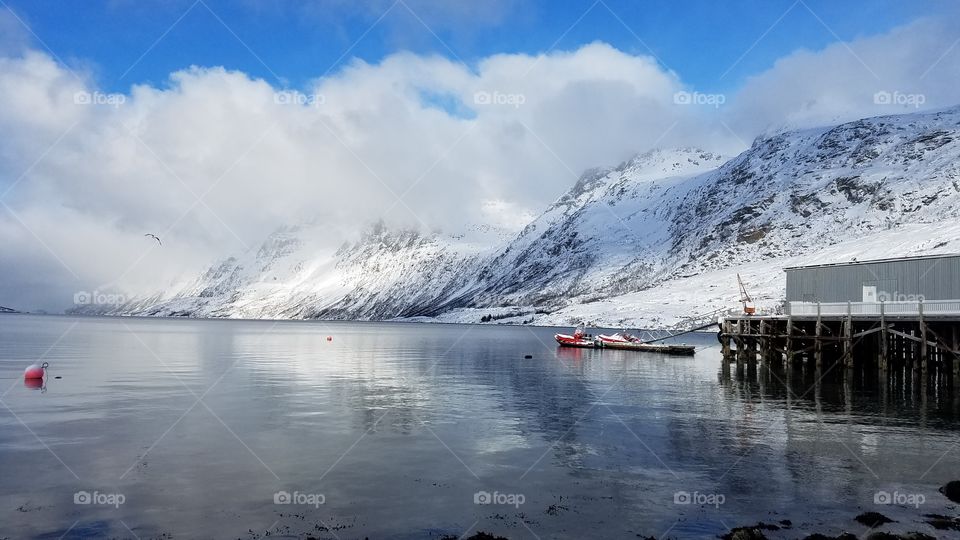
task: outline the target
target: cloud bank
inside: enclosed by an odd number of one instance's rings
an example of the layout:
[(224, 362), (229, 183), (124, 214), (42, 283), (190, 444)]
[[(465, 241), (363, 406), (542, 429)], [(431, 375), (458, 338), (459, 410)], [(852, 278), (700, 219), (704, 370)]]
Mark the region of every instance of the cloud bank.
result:
[[(499, 220), (502, 227), (514, 229), (569, 188), (584, 168), (615, 163), (653, 147), (695, 146), (731, 154), (764, 131), (832, 123), (860, 117), (950, 106), (960, 102), (960, 47), (948, 49), (960, 36), (956, 21), (922, 20), (886, 34), (787, 56), (728, 96), (702, 94), (648, 56), (627, 54), (599, 41), (577, 49), (536, 55), (499, 54), (467, 66), (448, 58), (398, 52), (373, 65), (355, 59), (305, 88), (295, 90), (218, 67), (190, 67), (172, 74), (163, 86), (135, 85), (126, 94), (110, 95), (98, 90), (86, 73), (75, 73), (44, 52), (29, 49), (0, 56), (0, 196), (0, 306), (59, 310), (71, 303), (75, 292), (111, 285), (128, 292), (154, 290), (223, 256), (252, 248), (274, 228), (313, 218), (328, 226), (331, 245), (353, 237), (365, 225), (380, 218), (392, 225), (454, 232), (471, 223)], [(150, 232), (164, 239), (162, 249), (143, 234)]]

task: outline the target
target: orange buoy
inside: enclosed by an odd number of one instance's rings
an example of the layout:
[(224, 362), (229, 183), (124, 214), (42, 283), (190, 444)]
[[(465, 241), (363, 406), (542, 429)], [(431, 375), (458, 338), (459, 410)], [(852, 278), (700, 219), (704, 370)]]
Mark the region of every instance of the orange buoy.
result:
[(33, 364), (27, 367), (23, 372), (23, 379), (42, 379), (47, 373), (47, 368), (50, 364), (45, 362), (42, 364)]
[(24, 380), (32, 380), (43, 379), (45, 375), (46, 371), (45, 371), (48, 366), (47, 361), (42, 364), (33, 364), (29, 366), (25, 369), (24, 376)]

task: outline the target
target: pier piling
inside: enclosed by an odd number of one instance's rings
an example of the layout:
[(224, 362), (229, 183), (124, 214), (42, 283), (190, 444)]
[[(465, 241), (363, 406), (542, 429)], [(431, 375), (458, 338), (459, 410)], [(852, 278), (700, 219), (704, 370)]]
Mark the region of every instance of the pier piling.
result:
[(947, 314), (928, 303), (881, 302), (876, 303), (810, 304), (804, 312), (781, 315), (737, 315), (721, 320), (720, 344), (725, 363), (736, 363), (738, 374), (743, 374), (746, 366), (753, 374), (758, 361), (766, 365), (783, 362), (788, 371), (800, 362), (804, 369), (812, 368), (820, 372), (837, 362), (847, 371), (859, 367), (877, 369), (884, 380), (890, 377), (908, 377), (916, 385), (935, 377), (948, 377), (960, 387), (960, 312)]

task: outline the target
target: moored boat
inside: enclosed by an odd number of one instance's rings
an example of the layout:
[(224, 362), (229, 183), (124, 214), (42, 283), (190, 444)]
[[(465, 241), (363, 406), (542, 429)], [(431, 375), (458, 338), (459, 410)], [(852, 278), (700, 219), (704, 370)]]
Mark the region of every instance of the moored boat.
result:
[(559, 345), (569, 347), (591, 348), (595, 348), (598, 346), (596, 342), (593, 338), (577, 337), (574, 335), (558, 334), (555, 334), (555, 338)]
[(595, 339), (592, 335), (586, 333), (583, 324), (577, 327), (572, 335), (562, 334), (555, 334), (555, 339), (560, 346), (586, 348), (594, 348), (598, 347), (597, 341)]
[(595, 337), (586, 333), (582, 325), (577, 327), (573, 335), (561, 334), (555, 334), (555, 338), (559, 345), (565, 347), (592, 348), (605, 348), (646, 352), (652, 352), (673, 355), (693, 355), (695, 351), (695, 346), (684, 344), (670, 344), (646, 342), (626, 332), (620, 332), (610, 335), (601, 334)]
[(674, 355), (685, 355), (690, 356), (695, 354), (695, 346), (684, 344), (671, 344), (616, 342), (604, 342), (600, 341), (599, 343), (602, 348), (606, 348), (647, 352), (653, 352)]
[(603, 348), (649, 352), (654, 352), (675, 355), (692, 355), (696, 352), (694, 346), (683, 344), (674, 344), (646, 343), (634, 336), (626, 332), (622, 332), (611, 335), (599, 335), (597, 339), (597, 344)]
[(640, 339), (626, 332), (621, 332), (611, 335), (599, 334), (598, 339), (601, 343), (608, 344), (619, 344), (642, 343)]

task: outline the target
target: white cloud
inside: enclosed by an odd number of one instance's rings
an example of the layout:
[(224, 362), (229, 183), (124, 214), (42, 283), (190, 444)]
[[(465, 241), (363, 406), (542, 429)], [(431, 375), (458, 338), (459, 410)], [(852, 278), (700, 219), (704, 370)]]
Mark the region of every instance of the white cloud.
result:
[[(392, 224), (451, 230), (490, 219), (490, 201), (496, 201), (498, 223), (518, 227), (523, 223), (502, 213), (536, 213), (570, 187), (581, 169), (615, 163), (654, 146), (698, 145), (711, 150), (736, 151), (760, 131), (787, 123), (803, 125), (899, 111), (871, 102), (877, 90), (925, 93), (927, 107), (958, 103), (960, 50), (943, 57), (937, 67), (920, 76), (949, 46), (957, 30), (943, 22), (924, 21), (889, 33), (816, 52), (798, 51), (752, 79), (720, 107), (676, 104), (675, 93), (692, 89), (649, 57), (629, 55), (602, 43), (542, 55), (504, 54), (487, 57), (471, 68), (444, 57), (397, 53), (374, 65), (354, 60), (298, 94), (223, 68), (193, 68), (175, 73), (164, 87), (138, 85), (121, 97), (101, 96), (102, 105), (76, 104), (77, 93), (94, 96), (99, 90), (37, 51), (0, 58), (0, 127), (7, 136), (0, 139), (0, 194), (27, 171), (2, 199), (24, 223), (0, 206), (0, 305), (57, 309), (69, 304), (74, 292), (113, 282), (129, 293), (156, 288), (177, 276), (194, 274), (212, 261), (257, 244), (274, 227), (316, 217), (329, 226), (329, 242), (338, 243), (379, 217)], [(162, 236), (165, 245), (154, 250), (146, 231)], [(861, 66), (857, 56), (877, 73), (879, 81)]]
[[(538, 210), (574, 183), (574, 173), (599, 162), (615, 162), (654, 142), (673, 122), (671, 97), (680, 82), (644, 57), (633, 57), (601, 43), (545, 56), (501, 55), (483, 60), (475, 71), (447, 58), (398, 53), (373, 66), (357, 60), (301, 93), (284, 92), (263, 81), (219, 68), (193, 68), (173, 74), (165, 87), (135, 86), (124, 96), (107, 96), (39, 52), (0, 59), (0, 130), (18, 135), (0, 141), (5, 184), (29, 171), (4, 199), (24, 222), (5, 212), (0, 217), (0, 234), (8, 247), (0, 257), (6, 276), (3, 303), (18, 304), (19, 280), (39, 266), (69, 285), (68, 291), (50, 291), (45, 307), (68, 303), (74, 289), (88, 289), (120, 278), (125, 291), (159, 286), (180, 273), (192, 273), (215, 258), (256, 245), (272, 228), (316, 216), (330, 224), (330, 242), (339, 242), (366, 223), (382, 217), (396, 225), (451, 229), (485, 219), (484, 201), (497, 200), (521, 214)], [(165, 245), (141, 258), (150, 245), (143, 233), (160, 234)], [(38, 249), (34, 233), (81, 279), (76, 281), (46, 249)], [(476, 99), (487, 92), (491, 102)]]
[[(922, 108), (942, 108), (960, 103), (960, 26), (957, 15), (943, 18), (921, 20), (881, 35), (859, 39), (849, 43), (835, 43), (820, 51), (798, 51), (780, 60), (769, 70), (749, 79), (738, 93), (730, 111), (732, 124), (739, 133), (754, 134), (762, 130), (831, 124), (871, 116), (912, 112)], [(905, 97), (899, 103), (876, 103), (877, 92), (900, 96), (923, 96), (912, 101)], [(920, 100), (920, 107), (912, 106)]]

